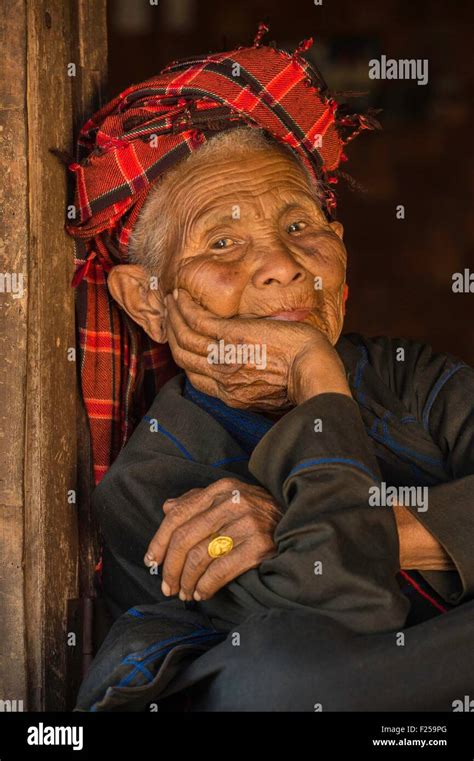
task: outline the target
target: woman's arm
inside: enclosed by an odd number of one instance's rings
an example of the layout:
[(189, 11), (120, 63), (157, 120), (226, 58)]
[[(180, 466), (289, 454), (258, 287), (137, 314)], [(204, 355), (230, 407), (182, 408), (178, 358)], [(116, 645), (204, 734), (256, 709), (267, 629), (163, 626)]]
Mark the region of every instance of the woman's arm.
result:
[[(452, 480), (429, 488), (428, 509), (425, 513), (407, 508), (410, 518), (398, 511), (398, 524), (408, 556), (401, 559), (421, 571), (426, 580), (450, 603), (458, 603), (474, 597), (474, 459), (474, 370), (453, 356), (434, 352), (430, 346), (411, 341), (381, 337), (367, 342), (370, 363), (430, 435), (442, 452), (451, 472)], [(454, 567), (457, 572), (449, 575), (437, 573)], [(400, 349), (403, 349), (403, 360), (399, 361)]]

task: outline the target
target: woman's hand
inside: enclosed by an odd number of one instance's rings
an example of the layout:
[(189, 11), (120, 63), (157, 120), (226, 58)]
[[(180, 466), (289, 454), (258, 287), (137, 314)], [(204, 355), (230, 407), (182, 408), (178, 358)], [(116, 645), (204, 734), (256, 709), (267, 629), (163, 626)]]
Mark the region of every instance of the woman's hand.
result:
[[(257, 567), (265, 559), (277, 553), (273, 538), (274, 530), (281, 517), (281, 509), (263, 487), (246, 484), (235, 478), (224, 478), (205, 488), (193, 489), (177, 499), (166, 501), (163, 506), (165, 517), (150, 544), (144, 559), (145, 564), (149, 567), (162, 564), (162, 591), (167, 596), (179, 594), (181, 600), (200, 600), (210, 598), (222, 587), (251, 568)], [(230, 536), (233, 541), (233, 549), (225, 556), (213, 559), (208, 555), (208, 546), (215, 532), (221, 535)]]
[(452, 560), (438, 541), (416, 518), (407, 508), (401, 505), (395, 505), (394, 512), (399, 538), (400, 567), (407, 570), (412, 569), (430, 571), (442, 571), (455, 569)]
[[(231, 407), (259, 409), (263, 411), (272, 411), (299, 404), (317, 394), (327, 392), (350, 394), (344, 367), (337, 353), (326, 336), (314, 326), (305, 323), (267, 319), (219, 318), (196, 303), (185, 290), (179, 289), (176, 299), (168, 295), (166, 302), (168, 313), (168, 340), (175, 360), (184, 370), (195, 387), (208, 394), (219, 398)], [(260, 347), (260, 367), (256, 362), (215, 363), (210, 361), (213, 347), (217, 347), (220, 341), (230, 347)]]

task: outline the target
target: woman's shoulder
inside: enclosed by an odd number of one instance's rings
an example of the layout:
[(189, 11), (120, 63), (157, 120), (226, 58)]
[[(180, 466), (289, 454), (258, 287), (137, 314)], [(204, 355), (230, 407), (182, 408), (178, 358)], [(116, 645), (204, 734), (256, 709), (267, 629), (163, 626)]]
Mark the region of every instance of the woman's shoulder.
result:
[(384, 335), (368, 336), (361, 333), (352, 332), (343, 334), (339, 340), (337, 347), (343, 350), (349, 346), (357, 350), (360, 356), (364, 356), (371, 365), (381, 363), (385, 366), (403, 366), (413, 372), (416, 369), (425, 369), (429, 366), (449, 367), (457, 365), (467, 365), (463, 360), (447, 351), (436, 351), (430, 343), (411, 338), (395, 337)]
[(456, 389), (472, 386), (474, 371), (462, 359), (448, 352), (437, 351), (428, 343), (412, 339), (382, 335), (370, 337), (355, 332), (344, 334), (339, 340), (337, 348), (342, 357), (350, 357), (356, 374), (363, 375), (365, 366), (369, 365), (389, 388), (419, 417), (425, 419), (435, 400), (442, 389), (453, 388), (448, 382), (453, 376), (457, 378)]

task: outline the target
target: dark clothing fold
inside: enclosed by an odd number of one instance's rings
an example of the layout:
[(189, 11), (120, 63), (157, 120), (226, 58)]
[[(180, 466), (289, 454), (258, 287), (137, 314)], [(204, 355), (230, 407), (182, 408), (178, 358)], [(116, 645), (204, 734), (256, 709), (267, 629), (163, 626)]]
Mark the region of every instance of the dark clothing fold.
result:
[[(352, 334), (342, 337), (336, 347), (346, 369), (353, 397), (323, 393), (296, 407), (275, 423), (264, 415), (233, 409), (195, 390), (182, 375), (169, 380), (94, 493), (93, 506), (104, 535), (103, 595), (115, 621), (81, 686), (76, 710), (144, 710), (153, 700), (164, 706), (172, 695), (188, 695), (190, 710), (451, 710), (451, 703), (473, 687), (474, 559), (471, 548), (474, 535), (474, 371), (449, 355), (434, 354), (429, 347), (401, 339), (368, 339)], [(274, 534), (278, 553), (223, 587), (210, 599), (196, 604), (167, 599), (161, 592), (161, 576), (143, 565), (143, 556), (162, 519), (164, 501), (228, 476), (266, 487), (284, 512)], [(407, 506), (446, 549), (457, 570), (444, 572), (400, 572), (398, 536), (392, 508), (370, 504), (369, 493), (382, 486), (427, 488), (428, 500)]]

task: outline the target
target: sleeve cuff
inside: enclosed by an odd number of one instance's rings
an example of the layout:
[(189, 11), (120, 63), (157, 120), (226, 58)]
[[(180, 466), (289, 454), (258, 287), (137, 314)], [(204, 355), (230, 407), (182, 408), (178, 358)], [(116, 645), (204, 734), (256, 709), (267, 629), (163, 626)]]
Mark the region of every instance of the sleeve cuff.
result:
[(432, 487), (429, 491), (429, 509), (425, 512), (416, 514), (417, 518), (440, 543), (455, 565), (456, 571), (443, 572), (439, 571), (419, 572), (446, 601), (455, 605), (474, 596), (474, 554), (472, 546), (472, 538), (474, 534), (474, 476), (468, 476), (458, 480)]

